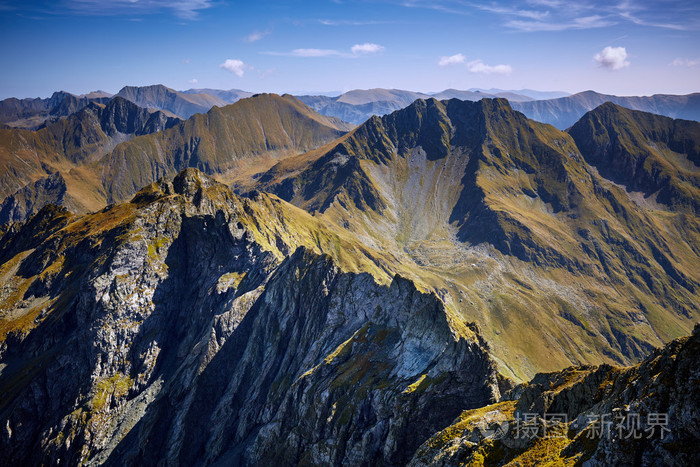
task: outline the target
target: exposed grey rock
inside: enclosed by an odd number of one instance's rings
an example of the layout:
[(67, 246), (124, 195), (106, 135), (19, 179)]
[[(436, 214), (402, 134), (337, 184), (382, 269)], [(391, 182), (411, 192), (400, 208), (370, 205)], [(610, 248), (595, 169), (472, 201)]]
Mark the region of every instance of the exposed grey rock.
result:
[[(0, 348), (0, 426), (0, 463), (137, 464), (147, 463), (198, 464), (290, 465), (304, 462), (339, 465), (375, 463), (398, 466), (408, 460), (417, 446), (465, 409), (496, 401), (505, 385), (481, 340), (452, 330), (440, 299), (418, 291), (412, 283), (397, 276), (389, 286), (378, 285), (369, 274), (344, 273), (328, 258), (301, 248), (281, 263), (255, 240), (255, 233), (242, 224), (246, 201), (195, 170), (184, 171), (171, 182), (163, 180), (138, 195), (132, 203), (105, 208), (104, 212), (70, 220), (70, 233), (52, 234), (65, 212), (44, 210), (27, 224), (3, 232), (1, 258), (10, 258), (24, 250), (17, 272), (24, 277), (38, 277), (24, 294), (26, 298), (47, 297), (43, 312), (49, 317), (27, 334), (13, 333)], [(115, 227), (84, 234), (111, 222)], [(36, 241), (25, 241), (32, 225)]]

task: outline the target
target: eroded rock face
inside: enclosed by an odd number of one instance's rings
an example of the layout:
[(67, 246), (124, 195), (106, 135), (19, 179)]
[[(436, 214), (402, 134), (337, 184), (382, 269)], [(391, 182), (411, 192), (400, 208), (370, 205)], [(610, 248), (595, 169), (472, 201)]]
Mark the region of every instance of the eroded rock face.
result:
[(259, 243), (260, 233), (252, 228), (254, 201), (242, 199), (195, 170), (186, 170), (172, 182), (162, 181), (143, 191), (130, 202), (83, 217), (45, 208), (33, 222), (1, 231), (2, 274), (10, 286), (3, 290), (2, 313), (13, 327), (0, 346), (0, 463), (132, 464), (161, 461), (177, 464), (239, 463), (244, 464), (403, 464), (422, 442), (464, 410), (496, 401), (507, 384), (498, 375), (484, 344), (472, 330), (455, 331), (439, 298), (417, 291), (413, 283), (396, 276), (390, 286), (379, 286), (370, 275), (342, 272), (329, 256), (319, 256), (302, 247), (283, 261)]
[[(420, 447), (409, 465), (438, 465), (445, 466), (471, 464), (517, 465), (530, 462), (574, 463), (587, 466), (610, 465), (678, 466), (697, 465), (700, 461), (700, 451), (697, 444), (700, 437), (700, 361), (700, 324), (690, 337), (675, 340), (662, 349), (658, 349), (637, 366), (619, 369), (608, 365), (569, 368), (560, 372), (537, 375), (531, 382), (518, 386), (506, 394), (503, 401), (492, 406), (465, 412), (449, 427), (438, 433)], [(544, 436), (546, 426), (551, 436)]]

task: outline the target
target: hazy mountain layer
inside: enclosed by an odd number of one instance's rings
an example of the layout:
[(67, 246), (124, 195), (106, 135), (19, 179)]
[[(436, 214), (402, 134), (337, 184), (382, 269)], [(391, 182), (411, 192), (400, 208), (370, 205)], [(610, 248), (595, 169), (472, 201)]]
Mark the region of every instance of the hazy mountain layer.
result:
[(250, 97), (254, 95), (254, 93), (249, 92), (237, 89), (223, 90), (212, 89), (208, 88), (202, 89), (190, 89), (181, 92), (188, 94), (208, 94), (218, 98), (228, 103), (234, 103), (241, 99)]
[(428, 99), (432, 97), (438, 99), (446, 99), (457, 98), (463, 100), (477, 101), (483, 98), (500, 97), (511, 98), (519, 101), (530, 100), (529, 97), (507, 92), (503, 92), (495, 95), (479, 91), (463, 91), (452, 89), (448, 89), (432, 95), (409, 91), (377, 88), (366, 90), (353, 90), (336, 97), (320, 96), (297, 96), (300, 100), (313, 109), (323, 115), (333, 116), (354, 124), (361, 124), (374, 115), (381, 116), (406, 107), (418, 99)]
[(512, 102), (513, 108), (522, 112), (531, 119), (545, 123), (549, 123), (561, 129), (565, 129), (571, 126), (587, 112), (606, 102), (611, 102), (626, 108), (648, 112), (673, 118), (700, 121), (700, 93), (684, 95), (665, 95), (661, 94), (639, 97), (635, 96), (625, 97), (601, 94), (593, 91), (587, 91), (556, 99), (525, 102)]
[(199, 93), (195, 94), (184, 92), (179, 92), (161, 85), (153, 85), (141, 87), (127, 86), (121, 89), (116, 95), (133, 102), (141, 107), (166, 111), (184, 119), (189, 117), (196, 113), (205, 113), (215, 106), (220, 107), (227, 105), (228, 101), (207, 93)]
[[(505, 100), (484, 100), (477, 102), (427, 100), (381, 118), (374, 117), (334, 145), (280, 162), (251, 186), (273, 192), (325, 220), (347, 228), (369, 246), (389, 252), (410, 272), (408, 276), (439, 294), (446, 304), (469, 321), (479, 322), (504, 370), (525, 379), (537, 371), (554, 370), (576, 362), (630, 364), (645, 355), (652, 347), (689, 332), (699, 316), (700, 226), (698, 219), (676, 203), (654, 203), (617, 185), (586, 162), (570, 135), (514, 112)], [(674, 158), (664, 168), (673, 180), (695, 180), (697, 170), (691, 162), (698, 122), (675, 122), (687, 137), (684, 154), (659, 150), (657, 156)], [(626, 122), (632, 134), (646, 131), (635, 123), (653, 117), (630, 111), (635, 117)], [(687, 188), (687, 199), (698, 201), (693, 186)]]
[(38, 128), (48, 120), (53, 120), (73, 114), (93, 102), (105, 104), (111, 97), (103, 93), (93, 93), (82, 96), (77, 96), (66, 92), (55, 92), (50, 98), (21, 99), (11, 98), (0, 101), (0, 122), (16, 128), (34, 129)]

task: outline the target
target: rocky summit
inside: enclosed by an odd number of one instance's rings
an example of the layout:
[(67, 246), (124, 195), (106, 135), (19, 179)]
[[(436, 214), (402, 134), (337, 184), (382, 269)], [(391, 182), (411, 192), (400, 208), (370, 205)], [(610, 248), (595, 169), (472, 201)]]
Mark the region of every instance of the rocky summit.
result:
[[(378, 284), (370, 274), (344, 272), (341, 261), (314, 251), (316, 242), (296, 241), (258, 225), (296, 212), (291, 206), (275, 209), (276, 200), (260, 194), (257, 200), (241, 198), (196, 170), (187, 170), (170, 182), (163, 180), (141, 191), (131, 202), (85, 216), (75, 216), (62, 209), (46, 207), (24, 225), (13, 224), (2, 233), (3, 321), (1, 355), (2, 463), (83, 463), (134, 464), (161, 459), (174, 463), (315, 464), (357, 464), (372, 459), (387, 465), (404, 464), (419, 445), (465, 409), (496, 402), (511, 385), (500, 374), (476, 328), (455, 326), (438, 297), (418, 291), (413, 283), (396, 275), (387, 285)], [(294, 252), (283, 259), (279, 251)]]
[(408, 465), (415, 466), (497, 465), (614, 465), (618, 466), (655, 465), (697, 465), (700, 461), (697, 445), (700, 433), (699, 403), (700, 399), (700, 325), (696, 325), (692, 336), (673, 341), (662, 349), (657, 349), (640, 364), (625, 369), (610, 366), (586, 367), (571, 367), (556, 373), (538, 374), (531, 382), (520, 385), (508, 392), (498, 404), (463, 412), (451, 426), (438, 433), (420, 447)]

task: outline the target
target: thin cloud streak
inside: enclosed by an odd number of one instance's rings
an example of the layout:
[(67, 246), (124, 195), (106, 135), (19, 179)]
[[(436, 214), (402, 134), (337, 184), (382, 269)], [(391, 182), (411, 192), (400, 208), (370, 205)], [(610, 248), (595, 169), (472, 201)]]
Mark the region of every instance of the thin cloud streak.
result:
[(104, 16), (127, 14), (152, 14), (167, 11), (171, 11), (173, 14), (182, 19), (192, 20), (197, 18), (200, 10), (211, 8), (214, 4), (213, 0), (180, 0), (176, 1), (158, 0), (141, 0), (137, 1), (129, 0), (67, 0), (62, 4), (69, 10), (77, 14), (92, 15), (106, 15)]
[(501, 18), (503, 26), (518, 32), (550, 32), (599, 28), (613, 26), (622, 22), (628, 22), (645, 27), (678, 30), (700, 29), (700, 8), (688, 6), (688, 2), (679, 0), (664, 2), (650, 2), (640, 3), (628, 0), (613, 4), (593, 1), (573, 2), (558, 0), (524, 0), (512, 2), (499, 2), (479, 3), (462, 0), (405, 0), (399, 4), (405, 7), (430, 9), (452, 14), (470, 15), (475, 10), (480, 10)]
[(271, 30), (267, 30), (261, 31), (256, 30), (243, 38), (243, 41), (248, 43), (252, 43), (256, 42), (260, 40), (271, 33)]
[(379, 53), (384, 51), (386, 47), (373, 43), (354, 44), (350, 49), (350, 53), (340, 51), (335, 49), (303, 48), (295, 49), (290, 52), (276, 52), (272, 51), (262, 52), (260, 54), (276, 56), (287, 56), (307, 58), (340, 57), (338, 58), (357, 58), (361, 56), (369, 55)]
[(686, 67), (694, 67), (700, 65), (700, 58), (695, 59), (679, 58), (675, 58), (671, 64), (671, 65), (675, 66)]

